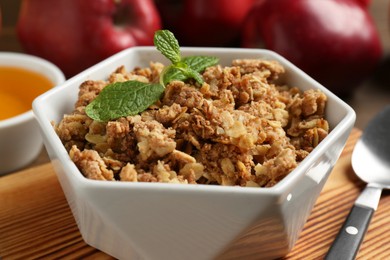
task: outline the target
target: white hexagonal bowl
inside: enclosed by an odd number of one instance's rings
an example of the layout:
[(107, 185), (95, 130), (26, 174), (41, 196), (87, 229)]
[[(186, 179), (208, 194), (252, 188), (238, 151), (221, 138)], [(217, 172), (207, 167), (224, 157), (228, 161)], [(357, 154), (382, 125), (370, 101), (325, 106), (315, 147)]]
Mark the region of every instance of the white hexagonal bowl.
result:
[(123, 51), (92, 67), (70, 79), (60, 86), (38, 97), (33, 104), (33, 110), (39, 123), (50, 158), (84, 240), (89, 244), (119, 259), (204, 259), (249, 257), (259, 259), (275, 258), (286, 255), (293, 247), (308, 216), (343, 148), (355, 121), (355, 112), (344, 102), (281, 56), (271, 51), (258, 49), (196, 48), (182, 48), (182, 55), (210, 55), (219, 57), (222, 64), (227, 65), (235, 58), (261, 58), (279, 61), (286, 69), (286, 81), (291, 85), (298, 86), (303, 90), (314, 88), (321, 89), (328, 97), (326, 116), (330, 124), (331, 132), (296, 169), (275, 186), (270, 188), (226, 187), (221, 186), (115, 182), (89, 180), (83, 176), (72, 161), (52, 127), (51, 122), (59, 122), (65, 113), (70, 113), (77, 98), (79, 85), (86, 80), (104, 79), (120, 65), (125, 65), (127, 69), (148, 65), (150, 61), (168, 62), (165, 58), (152, 47), (135, 47)]

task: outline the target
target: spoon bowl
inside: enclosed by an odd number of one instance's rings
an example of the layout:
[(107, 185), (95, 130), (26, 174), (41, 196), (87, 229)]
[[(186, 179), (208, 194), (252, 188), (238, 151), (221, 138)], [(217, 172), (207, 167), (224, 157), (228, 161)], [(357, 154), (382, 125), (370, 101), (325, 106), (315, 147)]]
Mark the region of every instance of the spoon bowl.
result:
[(390, 127), (390, 106), (388, 106), (369, 122), (361, 137), (355, 145), (351, 160), (352, 166), (357, 176), (362, 180), (368, 184), (356, 201), (347, 218), (339, 232), (326, 257), (327, 260), (340, 259), (355, 259), (356, 256), (369, 224), (374, 211), (377, 209), (381, 195), (382, 189), (390, 189), (390, 136), (388, 130)]
[(388, 106), (369, 123), (363, 135), (356, 144), (352, 157), (352, 165), (355, 172), (361, 180), (367, 183), (378, 185), (385, 189), (390, 189), (390, 138), (389, 134), (390, 124), (390, 106)]

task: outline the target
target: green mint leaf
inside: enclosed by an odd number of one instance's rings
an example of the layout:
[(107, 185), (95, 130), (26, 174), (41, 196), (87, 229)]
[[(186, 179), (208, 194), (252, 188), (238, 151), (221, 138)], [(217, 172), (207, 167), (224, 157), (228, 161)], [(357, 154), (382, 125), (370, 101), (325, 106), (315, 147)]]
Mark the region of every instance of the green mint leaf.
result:
[(189, 67), (190, 68), (187, 68), (184, 72), (184, 73), (188, 78), (192, 78), (195, 79), (201, 86), (204, 82), (204, 81), (201, 75), (196, 71)]
[(160, 84), (152, 84), (135, 81), (127, 81), (123, 82), (116, 82), (105, 87), (101, 92), (86, 108), (87, 115), (91, 118), (98, 121), (109, 121), (124, 116), (135, 115), (145, 110), (159, 99), (164, 92), (165, 87)]
[(172, 66), (170, 66), (165, 72), (162, 76), (163, 81), (162, 81), (164, 85), (166, 85), (170, 82), (174, 80), (176, 80), (185, 81), (187, 78), (187, 76), (182, 73), (182, 71)]
[[(181, 63), (184, 62), (187, 66), (187, 67), (180, 69), (175, 66), (171, 66), (167, 69), (163, 75), (163, 84), (165, 85), (174, 80), (179, 80), (183, 81), (189, 78), (193, 78), (202, 85), (203, 80), (198, 73), (203, 72), (206, 68), (218, 64), (219, 59), (215, 57), (205, 56), (189, 56), (187, 57), (183, 57)], [(188, 73), (182, 69), (188, 69), (188, 68), (192, 70), (192, 72)]]
[(163, 76), (163, 84), (165, 85), (174, 80), (177, 80), (184, 81), (190, 78), (192, 78), (196, 80), (199, 84), (203, 84), (203, 79), (201, 75), (196, 71), (189, 67), (184, 68), (182, 67), (172, 66), (167, 69)]
[(201, 72), (202, 72), (208, 67), (218, 64), (219, 60), (218, 58), (210, 56), (189, 56), (182, 58), (182, 62), (183, 62), (187, 63), (190, 68), (200, 73)]
[(173, 33), (168, 30), (159, 30), (155, 32), (154, 39), (154, 44), (159, 51), (174, 64), (179, 63), (181, 59), (180, 50), (179, 44)]

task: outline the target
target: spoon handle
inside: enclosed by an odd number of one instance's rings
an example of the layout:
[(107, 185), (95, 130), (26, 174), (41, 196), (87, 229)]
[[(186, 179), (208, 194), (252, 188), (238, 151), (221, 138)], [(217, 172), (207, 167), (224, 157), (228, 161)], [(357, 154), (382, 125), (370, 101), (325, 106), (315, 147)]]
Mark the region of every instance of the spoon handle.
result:
[(327, 254), (325, 259), (330, 260), (353, 260), (356, 256), (370, 222), (372, 215), (377, 208), (380, 200), (382, 189), (381, 187), (375, 184), (368, 184), (359, 196), (349, 214)]
[(326, 255), (325, 259), (330, 260), (342, 259), (345, 260), (351, 259), (351, 260), (355, 259), (357, 253), (361, 243), (362, 242), (368, 226), (374, 211), (374, 209), (358, 205), (354, 205), (331, 247)]

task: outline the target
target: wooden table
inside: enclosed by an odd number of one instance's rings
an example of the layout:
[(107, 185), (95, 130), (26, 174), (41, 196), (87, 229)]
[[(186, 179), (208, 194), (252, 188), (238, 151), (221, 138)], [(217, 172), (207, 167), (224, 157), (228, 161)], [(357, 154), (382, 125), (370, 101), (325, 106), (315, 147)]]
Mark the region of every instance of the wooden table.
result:
[[(43, 149), (41, 155), (23, 171), (0, 178), (0, 259), (31, 258), (56, 258), (111, 259), (107, 255), (85, 244), (80, 235), (52, 168), (48, 162), (47, 152)], [(364, 185), (355, 177), (350, 165), (350, 156), (354, 143), (359, 135), (359, 131), (355, 130), (352, 135), (343, 154), (338, 162), (317, 202), (307, 223), (294, 249), (286, 258), (291, 259), (309, 259), (322, 258), (349, 211), (350, 208)], [(363, 83), (346, 102), (354, 108), (357, 114), (356, 127), (363, 129), (369, 119), (386, 105), (390, 103), (390, 79), (388, 72), (390, 65), (389, 8), (390, 0), (379, 0), (370, 2), (370, 11), (377, 26), (384, 49), (384, 61), (387, 61), (386, 66), (380, 66), (383, 76), (374, 75), (372, 80)], [(378, 210), (375, 214), (358, 256), (359, 259), (390, 259), (390, 217), (385, 213), (390, 211), (390, 192), (384, 192)], [(0, 34), (0, 51), (23, 52), (17, 37), (15, 28), (21, 0), (0, 0), (2, 10), (3, 22), (3, 28)]]
[[(0, 178), (0, 259), (103, 259), (111, 259), (113, 258), (86, 244), (82, 239), (54, 172), (50, 164), (44, 164), (39, 166), (5, 176)], [(284, 259), (322, 259), (329, 247), (343, 222), (351, 207), (364, 185), (354, 174), (350, 162), (350, 158), (353, 147), (361, 132), (354, 129), (341, 156), (329, 178), (294, 248)], [(384, 192), (378, 209), (375, 213), (357, 258), (362, 259), (390, 259), (390, 192)]]

